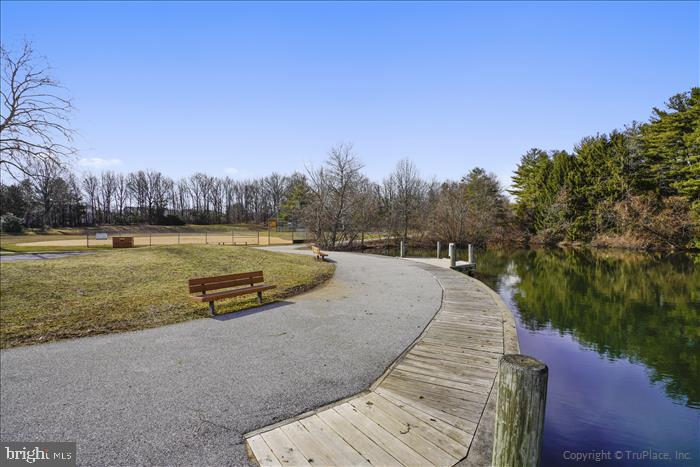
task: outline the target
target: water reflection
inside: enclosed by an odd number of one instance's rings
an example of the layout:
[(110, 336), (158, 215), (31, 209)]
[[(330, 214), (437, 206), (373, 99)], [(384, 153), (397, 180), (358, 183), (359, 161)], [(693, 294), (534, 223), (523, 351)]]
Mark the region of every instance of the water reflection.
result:
[[(671, 453), (689, 453), (691, 459), (673, 459), (663, 465), (700, 465), (700, 312), (700, 262), (698, 256), (679, 254), (666, 256), (623, 252), (577, 250), (484, 252), (479, 255), (477, 276), (498, 291), (515, 312), (522, 351), (545, 361), (551, 367), (545, 428), (544, 465), (600, 465), (593, 463), (567, 461), (563, 456), (566, 451), (605, 450), (642, 451), (647, 449)], [(658, 461), (625, 459), (611, 460), (610, 465), (658, 465)]]

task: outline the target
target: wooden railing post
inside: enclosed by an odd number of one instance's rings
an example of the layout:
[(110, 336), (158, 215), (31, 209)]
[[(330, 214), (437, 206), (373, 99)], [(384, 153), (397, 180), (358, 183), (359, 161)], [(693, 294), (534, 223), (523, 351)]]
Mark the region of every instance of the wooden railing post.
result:
[(473, 248), (472, 244), (468, 244), (468, 263), (470, 264), (474, 264), (474, 261)]
[(456, 264), (456, 247), (455, 243), (449, 243), (448, 247), (448, 251), (450, 259), (450, 266), (455, 268)]
[(401, 258), (405, 257), (405, 243), (402, 239), (402, 241), (400, 241), (400, 248), (399, 255)]
[(440, 259), (441, 257), (441, 246), (440, 241), (437, 241), (437, 256), (436, 254), (437, 259)]
[(542, 445), (548, 374), (547, 366), (535, 358), (518, 354), (506, 354), (499, 361), (497, 401), (492, 462), (492, 467), (536, 467), (540, 465)]

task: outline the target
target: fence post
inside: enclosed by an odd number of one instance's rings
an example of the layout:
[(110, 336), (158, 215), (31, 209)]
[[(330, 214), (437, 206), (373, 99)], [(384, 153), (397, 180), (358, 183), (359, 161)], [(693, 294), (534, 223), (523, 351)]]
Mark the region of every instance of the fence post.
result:
[(260, 245), (260, 230), (258, 230), (257, 233), (257, 244)]
[(406, 257), (405, 256), (405, 243), (402, 239), (402, 241), (400, 241), (400, 245), (399, 256), (402, 258)]
[(456, 247), (455, 243), (449, 243), (448, 247), (448, 251), (450, 260), (450, 266), (455, 268), (456, 264)]
[(492, 467), (509, 467), (532, 466), (540, 466), (548, 374), (547, 365), (532, 357), (519, 354), (506, 354), (499, 360), (497, 400), (492, 461)]
[(468, 263), (470, 264), (474, 264), (473, 248), (472, 244), (468, 244)]
[(149, 246), (152, 246), (152, 235), (153, 234), (149, 233)]
[(89, 232), (86, 232), (86, 247), (89, 248)]
[(267, 243), (268, 247), (271, 243), (271, 229), (268, 225), (268, 245)]
[(437, 256), (436, 254), (437, 259), (440, 259), (441, 257), (441, 246), (440, 241), (437, 241)]
[(235, 232), (232, 228), (232, 245), (235, 246)]
[(208, 244), (208, 234), (205, 230), (205, 244)]
[(178, 241), (178, 246), (180, 243), (180, 235), (179, 231), (177, 235)]

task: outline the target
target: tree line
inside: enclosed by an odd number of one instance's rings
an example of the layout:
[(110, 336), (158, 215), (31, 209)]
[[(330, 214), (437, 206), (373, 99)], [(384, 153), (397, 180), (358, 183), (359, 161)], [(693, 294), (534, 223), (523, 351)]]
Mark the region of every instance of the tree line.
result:
[(62, 165), (44, 159), (30, 168), (32, 174), (17, 183), (0, 185), (1, 214), (13, 213), (28, 227), (90, 226), (100, 224), (158, 224), (163, 225), (237, 223), (264, 223), (275, 218), (281, 226), (304, 227), (312, 231), (321, 245), (330, 247), (363, 245), (379, 231), (397, 239), (411, 239), (416, 243), (436, 239), (484, 244), (512, 233), (513, 219), (508, 200), (495, 176), (479, 168), (474, 169), (458, 181), (439, 182), (422, 178), (413, 163), (407, 159), (399, 161), (395, 170), (380, 182), (371, 181), (362, 171), (362, 162), (349, 143), (332, 147), (325, 163), (320, 167), (286, 175), (275, 173), (258, 179), (238, 180), (199, 173), (175, 180), (154, 169), (123, 174), (111, 171), (78, 175)]
[(646, 248), (683, 248), (697, 242), (700, 224), (700, 87), (686, 92), (675, 95), (668, 100), (665, 109), (654, 108), (650, 120), (644, 123), (635, 122), (623, 129), (584, 138), (572, 151), (532, 149), (523, 155), (514, 175), (511, 193), (515, 196), (514, 208), (521, 227), (531, 242), (553, 244), (564, 241), (591, 242), (595, 245)]
[(89, 173), (77, 175), (61, 165), (41, 161), (41, 167), (33, 170), (33, 176), (22, 179), (18, 184), (0, 185), (0, 196), (3, 214), (10, 212), (20, 217), (25, 225), (30, 227), (85, 226), (100, 224), (147, 224), (178, 225), (187, 223), (202, 224), (264, 222), (277, 215), (281, 203), (290, 188), (301, 175), (284, 176), (277, 173), (259, 179), (245, 180), (234, 180), (228, 177), (216, 177), (201, 173), (175, 180), (156, 170), (141, 170), (124, 174), (112, 171), (104, 171), (98, 174)]

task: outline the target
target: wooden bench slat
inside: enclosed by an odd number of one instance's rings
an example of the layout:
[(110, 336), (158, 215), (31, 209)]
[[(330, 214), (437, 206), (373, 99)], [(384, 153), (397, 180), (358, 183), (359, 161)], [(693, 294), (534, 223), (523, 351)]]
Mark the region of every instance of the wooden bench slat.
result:
[(323, 259), (328, 256), (329, 256), (328, 253), (322, 252), (318, 246), (312, 245), (312, 251), (314, 255), (315, 255), (317, 259)]
[(202, 295), (192, 295), (191, 299), (201, 302), (209, 302), (231, 297), (255, 293), (275, 288), (277, 286), (271, 285), (260, 285), (256, 286), (234, 289), (226, 291), (209, 293)]
[(252, 271), (254, 272), (249, 272), (217, 276), (206, 277), (189, 279), (188, 283), (191, 287), (193, 285), (198, 285), (211, 282), (221, 282), (231, 280), (241, 279), (246, 278), (253, 276), (262, 276), (264, 271)]
[(197, 285), (190, 285), (189, 287), (190, 293), (193, 293), (205, 291), (209, 291), (226, 288), (244, 285), (251, 285), (265, 281), (264, 280), (263, 275), (261, 274), (257, 276), (252, 276), (244, 278), (232, 280), (209, 282)]
[[(277, 287), (274, 285), (268, 285), (264, 284), (263, 271), (252, 271), (254, 272), (241, 273), (201, 278), (193, 278), (188, 281), (191, 299), (201, 302), (208, 302), (211, 316), (215, 315), (215, 307), (214, 302), (218, 300), (249, 294), (257, 294), (257, 300), (258, 304), (262, 304), (262, 292)], [(241, 285), (248, 286), (244, 287), (233, 288)], [(195, 294), (198, 292), (203, 292), (200, 294)]]

